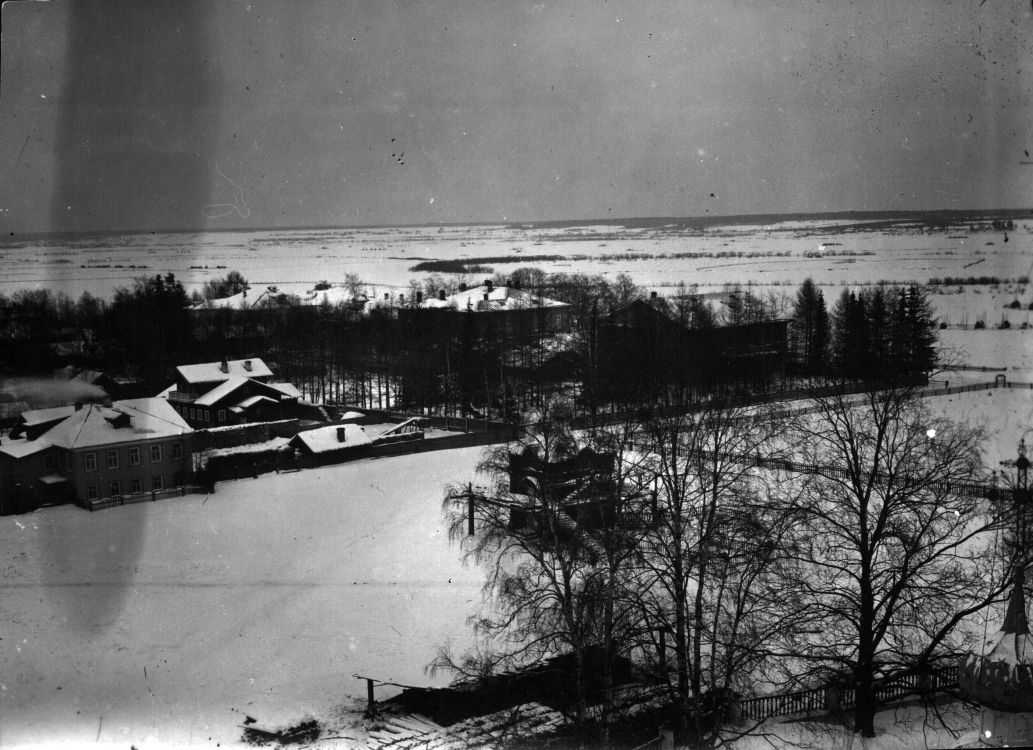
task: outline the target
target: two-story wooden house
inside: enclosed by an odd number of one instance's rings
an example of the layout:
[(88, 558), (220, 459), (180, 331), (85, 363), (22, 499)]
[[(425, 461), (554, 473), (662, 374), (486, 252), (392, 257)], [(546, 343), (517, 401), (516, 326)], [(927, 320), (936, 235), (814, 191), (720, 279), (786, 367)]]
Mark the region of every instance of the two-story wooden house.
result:
[(0, 514), (26, 512), (42, 505), (94, 500), (188, 485), (192, 478), (191, 449), (191, 428), (164, 398), (147, 398), (113, 402), (111, 406), (92, 404), (63, 407), (63, 417), (53, 408), (23, 414), (21, 437), (8, 437), (0, 446)]
[(196, 428), (209, 428), (251, 422), (277, 420), (296, 416), (301, 395), (297, 388), (288, 383), (274, 381), (272, 372), (261, 359), (225, 360), (214, 362), (180, 366), (176, 368), (176, 383), (162, 394), (187, 423)]

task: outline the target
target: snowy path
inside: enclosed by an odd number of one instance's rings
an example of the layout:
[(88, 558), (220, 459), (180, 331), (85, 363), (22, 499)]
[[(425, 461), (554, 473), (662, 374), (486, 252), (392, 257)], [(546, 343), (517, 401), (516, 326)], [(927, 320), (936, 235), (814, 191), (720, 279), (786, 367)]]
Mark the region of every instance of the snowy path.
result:
[(449, 547), (439, 511), (444, 483), (471, 478), (480, 448), (372, 460), (218, 485), (216, 492), (89, 514), (75, 507), (48, 508), (31, 515), (0, 519), (0, 747), (43, 740), (82, 742), (144, 742), (149, 736), (170, 743), (236, 742), (246, 713), (271, 726), (310, 713), (321, 718), (350, 698), (364, 696), (365, 686), (351, 676), (357, 672), (405, 683), (427, 683), (423, 670), (438, 643), (451, 636), (460, 647), (470, 641), (465, 619), (478, 606), (482, 572), (460, 566), (457, 549)]

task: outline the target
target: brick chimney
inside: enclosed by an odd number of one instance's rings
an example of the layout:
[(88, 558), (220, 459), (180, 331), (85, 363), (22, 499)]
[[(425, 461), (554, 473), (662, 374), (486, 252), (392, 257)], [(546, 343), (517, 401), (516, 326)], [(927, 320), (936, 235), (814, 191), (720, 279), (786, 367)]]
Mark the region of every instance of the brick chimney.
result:
[(221, 361), (220, 370), (224, 373), (228, 373), (229, 371), (228, 359), (224, 356)]
[(489, 293), (493, 291), (493, 282), (490, 278), (485, 281), (485, 286), (486, 286)]
[(337, 439), (340, 444), (346, 442), (346, 429), (342, 426), (338, 426), (336, 431), (337, 435)]
[(446, 294), (444, 290), (439, 290), (438, 293), (438, 299), (443, 302), (446, 298)]
[(459, 286), (459, 292), (463, 292), (467, 291), (467, 285), (465, 282), (461, 282)]
[(416, 304), (418, 305), (422, 303), (423, 299), (423, 292), (421, 291), (417, 291), (416, 294)]
[(243, 364), (243, 369), (249, 372), (253, 371), (252, 370), (252, 361), (250, 360), (245, 360)]

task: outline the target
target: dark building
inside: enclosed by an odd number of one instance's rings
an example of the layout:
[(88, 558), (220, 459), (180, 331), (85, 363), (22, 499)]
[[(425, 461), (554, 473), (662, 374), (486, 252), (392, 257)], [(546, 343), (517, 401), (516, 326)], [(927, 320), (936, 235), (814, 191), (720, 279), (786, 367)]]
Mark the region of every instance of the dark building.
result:
[(613, 400), (648, 401), (666, 393), (747, 383), (755, 385), (771, 378), (785, 366), (788, 354), (789, 320), (777, 320), (708, 328), (690, 329), (673, 320), (647, 301), (638, 299), (611, 313), (600, 321), (597, 336), (597, 379), (602, 397)]

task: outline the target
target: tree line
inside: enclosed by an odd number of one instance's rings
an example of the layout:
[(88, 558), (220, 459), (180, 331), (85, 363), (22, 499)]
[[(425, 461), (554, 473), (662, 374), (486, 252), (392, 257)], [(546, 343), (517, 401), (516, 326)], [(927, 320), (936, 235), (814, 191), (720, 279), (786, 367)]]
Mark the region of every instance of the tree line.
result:
[(844, 288), (830, 312), (827, 308), (823, 293), (809, 277), (802, 284), (796, 295), (793, 308), (794, 329), (793, 342), (795, 359), (801, 373), (810, 376), (832, 375), (859, 378), (865, 381), (887, 381), (927, 377), (937, 367), (936, 324), (927, 293), (918, 286), (900, 287), (881, 285), (856, 291)]
[[(704, 331), (792, 317), (792, 358), (763, 374), (763, 384), (754, 374), (737, 386), (742, 390), (792, 388), (801, 378), (830, 373), (868, 380), (928, 374), (935, 362), (933, 320), (924, 290), (877, 286), (859, 292), (845, 291), (830, 313), (820, 290), (808, 278), (793, 300), (771, 294), (764, 297), (748, 286), (727, 287), (719, 296), (681, 285), (669, 296), (649, 296), (624, 273), (611, 280), (595, 275), (547, 272), (529, 266), (491, 280), (570, 305), (570, 330), (556, 332), (527, 327), (509, 331), (462, 316), (403, 314), (424, 299), (457, 292), (463, 279), (432, 274), (385, 305), (376, 299), (376, 290), (353, 275), (345, 281), (352, 298), (373, 297), (364, 312), (354, 303), (302, 305), (288, 294), (266, 293), (261, 304), (249, 309), (188, 309), (193, 301), (173, 274), (141, 278), (106, 301), (85, 292), (78, 300), (47, 290), (21, 290), (8, 297), (0, 295), (0, 362), (9, 374), (45, 374), (67, 364), (140, 378), (156, 391), (167, 386), (176, 365), (230, 358), (261, 357), (274, 366), (278, 376), (296, 383), (310, 401), (511, 419), (542, 402), (551, 392), (575, 390), (583, 413), (626, 407), (600, 380), (600, 337), (608, 315), (641, 298), (683, 330)], [(250, 289), (246, 279), (237, 271), (206, 283), (204, 293), (215, 299)], [(681, 383), (675, 401), (697, 398), (698, 390)], [(655, 359), (681, 356), (659, 339)], [(703, 381), (735, 380), (741, 376), (721, 370)], [(689, 373), (719, 366), (703, 356)], [(653, 397), (657, 388), (676, 388), (659, 382), (634, 398)]]

